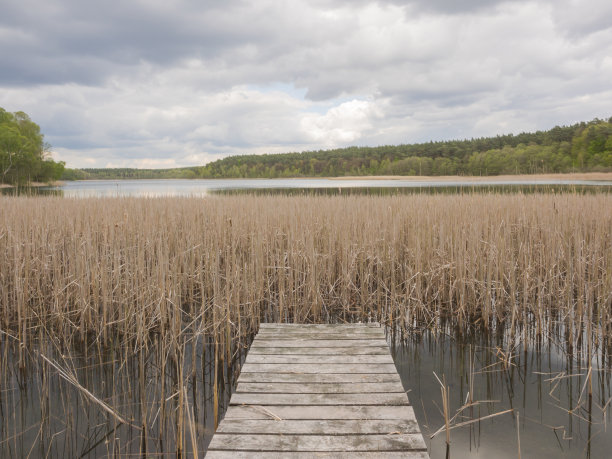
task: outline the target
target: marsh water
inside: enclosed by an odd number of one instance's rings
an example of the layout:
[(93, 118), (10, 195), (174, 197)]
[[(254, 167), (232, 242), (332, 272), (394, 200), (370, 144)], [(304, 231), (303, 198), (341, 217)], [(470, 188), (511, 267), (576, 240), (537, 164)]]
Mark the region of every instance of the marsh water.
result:
[[(586, 391), (588, 369), (581, 353), (567, 355), (552, 339), (525, 347), (518, 346), (508, 351), (504, 335), (434, 333), (422, 330), (401, 339), (388, 333), (388, 339), (396, 366), (413, 405), (432, 458), (447, 458), (446, 435), (444, 430), (429, 439), (444, 424), (439, 378), (449, 387), (451, 423), (449, 457), (516, 458), (520, 442), (522, 457), (554, 458), (563, 457), (606, 457), (612, 446), (610, 403), (612, 370), (602, 351), (592, 361), (592, 397)], [(193, 441), (187, 428), (184, 454), (190, 458), (194, 444), (202, 454), (214, 433), (214, 364), (212, 343), (202, 336), (163, 364), (159, 354), (161, 344), (131, 355), (123, 350), (92, 351), (86, 347), (62, 350), (47, 342), (25, 357), (25, 365), (18, 365), (18, 350), (5, 335), (0, 335), (0, 350), (6, 364), (1, 377), (0, 404), (0, 457), (98, 457), (112, 455), (176, 455), (178, 397), (183, 395), (195, 427)], [(245, 349), (238, 352), (232, 364), (221, 362), (217, 375), (220, 420), (223, 415), (236, 381), (237, 370), (247, 353)], [(100, 400), (129, 422), (123, 424), (105, 410)], [(72, 382), (61, 376), (62, 371), (75, 377)], [(83, 388), (87, 389), (96, 399), (85, 395)], [(141, 428), (147, 424), (145, 436)]]
[(441, 410), (442, 402), (439, 379), (445, 381), (449, 389), (451, 426), (458, 426), (450, 431), (450, 458), (517, 458), (519, 446), (523, 457), (546, 458), (608, 457), (612, 447), (612, 433), (610, 429), (611, 369), (609, 360), (602, 360), (602, 353), (592, 361), (592, 398), (588, 394), (588, 363), (580, 352), (569, 355), (552, 339), (536, 345), (519, 345), (508, 351), (505, 335), (487, 336), (476, 334), (469, 337), (454, 337), (448, 334), (417, 334), (393, 348), (394, 360), (427, 442), (432, 459), (446, 457), (446, 431), (441, 431), (432, 439), (428, 438), (445, 424)]

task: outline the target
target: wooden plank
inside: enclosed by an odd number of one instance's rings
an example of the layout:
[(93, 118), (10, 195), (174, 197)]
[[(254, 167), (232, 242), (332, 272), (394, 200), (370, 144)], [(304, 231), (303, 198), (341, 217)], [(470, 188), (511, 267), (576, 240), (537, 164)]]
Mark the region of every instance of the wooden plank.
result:
[(252, 383), (239, 381), (236, 392), (253, 393), (346, 393), (405, 393), (402, 385), (399, 381), (384, 383), (307, 383), (300, 384), (294, 383)]
[(385, 335), (384, 329), (380, 328), (366, 327), (357, 327), (349, 328), (351, 327), (333, 328), (321, 328), (295, 327), (291, 328), (281, 327), (276, 328), (267, 328), (261, 329), (258, 333), (259, 335), (274, 334), (282, 334), (287, 335), (307, 333), (317, 333), (322, 335), (329, 334), (348, 334), (362, 336), (366, 336), (375, 335), (384, 337)]
[(264, 452), (242, 451), (223, 451), (217, 450), (206, 453), (206, 459), (320, 459), (318, 458), (330, 459), (429, 459), (427, 452), (417, 451), (407, 451), (395, 452), (391, 451), (381, 452), (286, 452)]
[(239, 406), (230, 406), (226, 412), (224, 419), (269, 419), (273, 416), (288, 420), (312, 419), (329, 420), (335, 419), (356, 420), (381, 420), (385, 419), (401, 421), (409, 421), (416, 420), (412, 406), (370, 406), (364, 405), (342, 406), (295, 406), (291, 405), (279, 406), (268, 406), (264, 405), (246, 406)]
[(352, 331), (344, 332), (330, 332), (322, 333), (314, 331), (312, 332), (294, 332), (290, 333), (276, 332), (268, 331), (270, 332), (260, 333), (257, 335), (258, 339), (319, 339), (387, 339), (383, 333), (375, 331), (367, 332), (350, 332)]
[(373, 346), (377, 347), (386, 346), (387, 344), (386, 340), (382, 339), (339, 339), (335, 340), (321, 339), (294, 339), (290, 340), (266, 339), (255, 338), (251, 347), (295, 347), (299, 348), (304, 347), (369, 347)]
[(287, 330), (304, 328), (305, 329), (317, 330), (340, 329), (351, 329), (355, 328), (360, 329), (366, 328), (370, 329), (383, 329), (379, 323), (373, 323), (369, 324), (361, 323), (331, 324), (304, 324), (282, 323), (260, 323), (260, 331), (268, 329), (278, 329)]
[(369, 328), (365, 327), (355, 328), (329, 328), (323, 329), (303, 328), (286, 328), (266, 328), (259, 331), (258, 335), (262, 336), (269, 335), (300, 335), (306, 333), (316, 333), (320, 335), (338, 334), (360, 336), (375, 336), (384, 337), (385, 333), (382, 328)]
[(292, 334), (278, 333), (272, 333), (258, 334), (256, 339), (264, 339), (283, 340), (306, 339), (314, 339), (318, 340), (322, 339), (335, 340), (354, 340), (385, 339), (383, 334), (377, 333), (370, 333), (366, 334), (345, 332), (347, 333), (321, 333), (314, 331), (316, 332), (290, 333)]
[(311, 355), (268, 355), (252, 354), (248, 353), (245, 364), (271, 363), (294, 364), (384, 364), (394, 364), (393, 360), (389, 354), (385, 355)]
[(419, 433), (419, 427), (415, 420), (408, 421), (386, 420), (283, 420), (279, 421), (271, 419), (265, 420), (234, 419), (222, 423), (216, 432), (228, 434), (264, 434), (325, 435), (370, 434), (404, 434)]
[(381, 374), (358, 374), (354, 373), (336, 374), (313, 374), (260, 372), (256, 373), (250, 373), (243, 371), (239, 378), (239, 382), (284, 383), (295, 383), (299, 384), (304, 383), (378, 383), (397, 382), (401, 384), (398, 373), (393, 374), (389, 373)]
[(330, 333), (322, 334), (315, 332), (310, 333), (290, 334), (281, 334), (283, 333), (273, 334), (257, 335), (256, 340), (277, 340), (281, 341), (296, 340), (349, 340), (353, 341), (360, 340), (377, 340), (386, 342), (385, 337), (378, 334), (373, 334), (364, 336), (341, 333)]
[(207, 457), (239, 459), (243, 458), (365, 457), (377, 458), (410, 457), (421, 459), (428, 458), (424, 440), (390, 354), (383, 328), (377, 324), (329, 325), (304, 325), (262, 324), (259, 334), (253, 341), (240, 375), (236, 391), (231, 397), (229, 407), (209, 447)]
[(281, 373), (295, 373), (302, 374), (313, 373), (317, 374), (330, 373), (396, 373), (396, 368), (394, 364), (283, 364), (245, 363), (242, 369), (244, 373), (268, 372)]
[(409, 405), (408, 399), (405, 393), (391, 393), (387, 394), (381, 393), (366, 394), (360, 393), (352, 393), (346, 394), (342, 393), (334, 394), (306, 393), (298, 394), (242, 393), (234, 393), (230, 400), (230, 405), (286, 405), (290, 404), (295, 405), (397, 405)]
[(389, 351), (388, 346), (376, 346), (358, 347), (354, 346), (340, 347), (294, 347), (290, 348), (284, 347), (276, 347), (254, 346), (250, 348), (248, 355), (327, 355), (331, 354), (338, 355), (389, 355)]
[(259, 451), (296, 451), (315, 452), (322, 451), (326, 452), (335, 451), (347, 452), (358, 451), (394, 451), (417, 450), (426, 451), (426, 446), (421, 434), (371, 435), (260, 435), (243, 434), (238, 435), (218, 433), (214, 435), (208, 450)]

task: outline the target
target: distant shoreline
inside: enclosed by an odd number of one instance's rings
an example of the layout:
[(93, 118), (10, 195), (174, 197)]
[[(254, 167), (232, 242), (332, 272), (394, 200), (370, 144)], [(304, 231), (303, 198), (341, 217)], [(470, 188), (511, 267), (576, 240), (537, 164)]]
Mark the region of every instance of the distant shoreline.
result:
[[(429, 182), (433, 181), (442, 182), (464, 182), (468, 183), (479, 182), (511, 182), (556, 180), (577, 181), (612, 181), (612, 172), (587, 172), (585, 173), (567, 173), (500, 175), (478, 176), (407, 176), (389, 175), (367, 176), (348, 176), (326, 177), (317, 176), (299, 177), (283, 177), (277, 179), (291, 180), (295, 179), (299, 180), (320, 179), (343, 181), (353, 180), (376, 181), (388, 180), (417, 182)], [(170, 179), (166, 178), (160, 179), (118, 178), (99, 179), (85, 179), (73, 180), (86, 182), (91, 181), (127, 181), (150, 180), (214, 180), (276, 180), (269, 178), (218, 178)], [(66, 181), (56, 181), (51, 183), (33, 182), (25, 186), (29, 187), (62, 186)], [(14, 188), (16, 185), (4, 184), (0, 184), (0, 189)]]
[[(590, 172), (588, 173), (566, 173), (505, 175), (475, 176), (352, 176), (326, 177), (335, 180), (398, 180), (419, 182), (432, 181), (464, 181), (468, 182), (481, 181), (497, 181), (501, 182), (514, 181), (537, 180), (570, 180), (583, 181), (587, 180), (596, 181), (612, 181), (612, 172)], [(308, 177), (311, 178), (324, 178), (322, 177)]]
[(387, 175), (365, 176), (314, 176), (280, 177), (275, 178), (259, 177), (254, 178), (242, 177), (210, 178), (190, 178), (186, 179), (164, 178), (155, 179), (151, 178), (136, 178), (80, 179), (74, 181), (102, 181), (145, 180), (257, 180), (311, 180), (322, 179), (343, 181), (344, 180), (370, 180), (374, 181), (385, 180), (390, 180), (420, 182), (440, 181), (457, 182), (494, 182), (552, 180), (585, 181), (612, 181), (612, 172), (585, 172), (581, 173), (559, 173), (537, 174), (499, 175), (475, 176), (458, 175), (454, 176), (415, 176)]

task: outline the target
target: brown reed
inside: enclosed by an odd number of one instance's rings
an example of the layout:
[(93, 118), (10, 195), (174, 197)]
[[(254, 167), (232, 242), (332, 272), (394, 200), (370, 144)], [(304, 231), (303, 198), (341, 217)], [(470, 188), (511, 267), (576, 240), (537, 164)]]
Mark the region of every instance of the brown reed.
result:
[(487, 330), (501, 323), (511, 324), (512, 333), (527, 322), (534, 324), (528, 331), (535, 337), (545, 335), (551, 326), (564, 325), (569, 346), (580, 345), (585, 333), (607, 339), (612, 335), (612, 197), (608, 195), (460, 195), (373, 197), (292, 197), (128, 198), (88, 199), (4, 197), (0, 199), (0, 330), (14, 334), (25, 348), (43, 323), (60, 341), (89, 340), (105, 343), (117, 335), (138, 347), (148, 345), (151, 331), (164, 334), (171, 343), (187, 332), (215, 335), (220, 358), (231, 361), (230, 342), (257, 330), (259, 321), (320, 322), (375, 320), (405, 330), (423, 323), (434, 329), (442, 318), (454, 320), (458, 326), (477, 325)]
[[(451, 322), (459, 331), (474, 327), (485, 332), (507, 331), (507, 348), (497, 350), (509, 363), (518, 342), (538, 342), (553, 335), (564, 335), (568, 352), (578, 351), (590, 357), (596, 350), (612, 349), (612, 196), (608, 194), (580, 195), (570, 193), (538, 195), (509, 194), (373, 196), (218, 196), (203, 198), (106, 198), (0, 197), (0, 389), (14, 387), (6, 370), (9, 343), (16, 346), (20, 365), (48, 347), (61, 362), (39, 361), (44, 384), (57, 369), (77, 375), (71, 352), (80, 345), (86, 355), (92, 352), (100, 363), (119, 354), (118, 375), (130, 368), (135, 356), (137, 368), (104, 398), (92, 391), (90, 399), (99, 408), (109, 407), (115, 427), (108, 432), (108, 455), (131, 449), (113, 436), (119, 422), (138, 427), (143, 455), (152, 447), (163, 451), (170, 440), (177, 455), (197, 454), (199, 433), (195, 424), (197, 404), (189, 401), (187, 386), (194, 388), (198, 354), (203, 372), (210, 370), (211, 425), (217, 425), (232, 366), (236, 365), (262, 321), (321, 323), (379, 321), (402, 336), (424, 326), (436, 333)], [(133, 390), (140, 394), (137, 416), (122, 415), (115, 405)], [(6, 416), (2, 426), (8, 438), (0, 447), (19, 451), (14, 423)], [(77, 416), (67, 407), (66, 431), (72, 431)], [(149, 367), (159, 370), (159, 385), (150, 385)], [(0, 406), (8, 396), (8, 405), (17, 403), (8, 390), (0, 390)], [(69, 381), (81, 394), (88, 385), (75, 377)], [(41, 420), (49, 416), (42, 385)], [(47, 434), (48, 442), (39, 442), (49, 448), (57, 437)]]

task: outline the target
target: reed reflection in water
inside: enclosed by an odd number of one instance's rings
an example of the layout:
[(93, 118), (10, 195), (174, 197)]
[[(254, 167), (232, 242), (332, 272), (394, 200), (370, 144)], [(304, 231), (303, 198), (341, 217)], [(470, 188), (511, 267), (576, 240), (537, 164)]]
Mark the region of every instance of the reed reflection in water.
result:
[(225, 412), (238, 374), (235, 370), (245, 355), (242, 347), (233, 347), (233, 362), (228, 362), (218, 353), (215, 361), (215, 343), (203, 335), (191, 337), (180, 348), (172, 349), (159, 337), (153, 338), (153, 345), (134, 352), (121, 347), (102, 349), (97, 345), (59, 349), (51, 340), (32, 346), (23, 366), (19, 365), (18, 350), (12, 339), (0, 333), (0, 348), (2, 355), (2, 369), (0, 376), (0, 458), (39, 457), (51, 458), (164, 455), (194, 457), (204, 452), (211, 439), (220, 416)]
[[(30, 352), (25, 368), (19, 368), (16, 347), (6, 335), (0, 335), (0, 346), (4, 363), (0, 383), (0, 457), (88, 457), (142, 455), (180, 455), (191, 457), (204, 452), (214, 432), (216, 423), (222, 419), (246, 353), (246, 344), (234, 347), (230, 364), (219, 354), (215, 369), (215, 342), (203, 336), (188, 340), (182, 348), (170, 351), (158, 336), (148, 349), (131, 353), (119, 348), (102, 350), (97, 346), (59, 350), (50, 341)], [(395, 362), (416, 414), (433, 459), (446, 457), (445, 425), (438, 377), (443, 379), (448, 387), (451, 421), (449, 456), (453, 458), (496, 457), (517, 458), (519, 434), (523, 457), (553, 458), (562, 457), (605, 457), (612, 446), (612, 435), (607, 426), (611, 421), (612, 373), (609, 354), (600, 349), (595, 355), (592, 364), (592, 396), (589, 396), (589, 369), (583, 353), (567, 354), (554, 340), (507, 349), (507, 335), (456, 335), (416, 330), (401, 339), (393, 334), (388, 334)], [(520, 413), (518, 436), (516, 429), (516, 412)], [(105, 411), (104, 404), (114, 412)], [(441, 427), (441, 432), (429, 439)]]
[[(610, 352), (600, 349), (595, 352), (590, 370), (586, 353), (579, 350), (569, 354), (558, 335), (539, 343), (529, 340), (526, 346), (522, 340), (508, 352), (508, 333), (485, 335), (480, 334), (460, 335), (447, 329), (447, 333), (418, 332), (392, 346), (393, 356), (427, 442), (432, 459), (447, 457), (445, 428), (430, 440), (430, 436), (445, 425), (440, 386), (435, 374), (444, 379), (449, 391), (450, 442), (449, 455), (453, 458), (517, 458), (519, 440), (523, 457), (553, 458), (564, 457), (608, 457), (612, 450), (611, 403), (612, 398)], [(519, 415), (519, 433), (516, 429), (517, 411)], [(588, 393), (592, 383), (592, 397)]]

